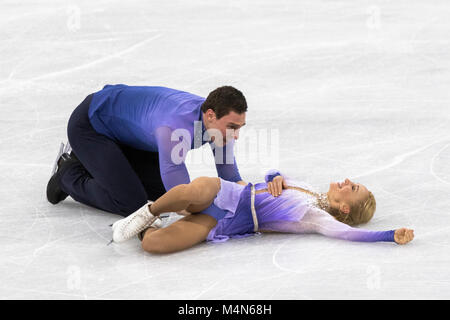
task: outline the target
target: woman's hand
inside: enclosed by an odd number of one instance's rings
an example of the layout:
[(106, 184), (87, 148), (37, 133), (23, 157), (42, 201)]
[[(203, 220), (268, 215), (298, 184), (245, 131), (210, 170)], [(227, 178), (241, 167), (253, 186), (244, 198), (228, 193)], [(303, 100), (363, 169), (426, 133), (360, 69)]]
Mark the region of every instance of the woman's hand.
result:
[(401, 244), (402, 245), (407, 243), (414, 239), (414, 230), (405, 228), (401, 228), (396, 230), (395, 229), (394, 239), (397, 244)]
[(286, 189), (287, 187), (287, 185), (283, 177), (281, 176), (276, 176), (272, 181), (267, 183), (268, 190), (272, 195), (272, 196), (276, 197), (280, 195), (281, 195), (282, 189)]

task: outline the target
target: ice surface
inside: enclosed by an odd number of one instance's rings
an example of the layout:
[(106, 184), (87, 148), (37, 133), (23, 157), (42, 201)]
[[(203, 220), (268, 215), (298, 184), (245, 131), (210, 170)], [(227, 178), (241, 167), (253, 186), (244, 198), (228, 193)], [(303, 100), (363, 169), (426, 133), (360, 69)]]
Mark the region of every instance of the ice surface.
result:
[[(103, 1), (29, 1), (23, 4), (5, 0), (0, 3), (0, 182), (0, 298), (7, 299), (411, 299), (450, 299), (450, 119), (449, 115), (450, 47), (450, 4), (446, 1), (256, 1)], [(329, 239), (318, 235), (269, 234), (218, 244), (204, 243), (181, 253), (159, 256), (143, 253), (137, 239), (121, 244), (106, 245), (111, 238), (109, 225), (120, 217), (84, 206), (69, 199), (54, 207), (45, 200), (45, 189), (60, 142), (66, 140), (66, 123), (73, 109), (90, 93), (113, 83), (168, 86), (205, 96), (216, 87), (227, 84), (239, 88), (246, 96), (249, 106), (247, 123), (238, 142), (237, 160), (244, 180), (254, 182), (262, 181), (265, 168), (275, 165), (294, 177), (325, 189), (330, 181), (341, 181), (347, 177), (368, 186), (378, 200), (375, 218), (365, 228), (379, 230), (407, 227), (415, 229), (416, 239), (403, 247), (390, 243), (360, 243)], [(256, 161), (250, 157), (254, 134), (272, 133), (276, 152), (266, 155), (261, 148)], [(206, 158), (206, 166), (189, 161), (191, 177), (216, 174), (211, 159)], [(172, 214), (169, 223), (178, 218)]]

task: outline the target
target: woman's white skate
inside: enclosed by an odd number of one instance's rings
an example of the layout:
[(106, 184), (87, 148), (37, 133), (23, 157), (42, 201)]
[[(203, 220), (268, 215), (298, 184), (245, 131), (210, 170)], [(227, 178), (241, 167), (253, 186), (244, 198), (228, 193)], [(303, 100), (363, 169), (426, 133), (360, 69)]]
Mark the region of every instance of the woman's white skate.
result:
[(159, 216), (155, 216), (150, 212), (149, 207), (153, 202), (148, 200), (148, 203), (127, 217), (117, 221), (112, 225), (113, 237), (112, 242), (122, 242), (128, 240), (133, 237), (137, 235), (142, 231), (150, 227), (160, 228), (162, 226), (162, 222)]

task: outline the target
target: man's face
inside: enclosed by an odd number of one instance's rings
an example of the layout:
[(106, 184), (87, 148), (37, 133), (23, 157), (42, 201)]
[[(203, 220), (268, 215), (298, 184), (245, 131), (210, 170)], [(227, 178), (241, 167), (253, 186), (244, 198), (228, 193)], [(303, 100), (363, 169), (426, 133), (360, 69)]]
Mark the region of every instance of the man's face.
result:
[(205, 127), (207, 129), (212, 141), (214, 141), (216, 145), (220, 146), (226, 144), (232, 140), (237, 140), (239, 137), (239, 131), (241, 127), (245, 125), (246, 112), (239, 114), (233, 111), (231, 111), (226, 115), (217, 120), (216, 115), (212, 109), (208, 109), (204, 114)]

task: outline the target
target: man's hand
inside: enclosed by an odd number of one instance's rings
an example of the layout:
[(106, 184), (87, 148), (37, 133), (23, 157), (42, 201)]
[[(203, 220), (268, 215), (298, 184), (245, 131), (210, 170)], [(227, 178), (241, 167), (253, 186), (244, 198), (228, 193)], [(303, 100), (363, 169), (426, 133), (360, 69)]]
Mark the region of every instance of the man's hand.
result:
[(287, 185), (283, 177), (281, 176), (276, 176), (272, 181), (267, 183), (269, 193), (270, 193), (275, 197), (279, 196), (282, 192), (282, 190), (287, 188)]
[(414, 230), (405, 228), (401, 228), (396, 230), (395, 229), (394, 239), (397, 244), (401, 244), (402, 245), (407, 243), (413, 240), (414, 236)]

